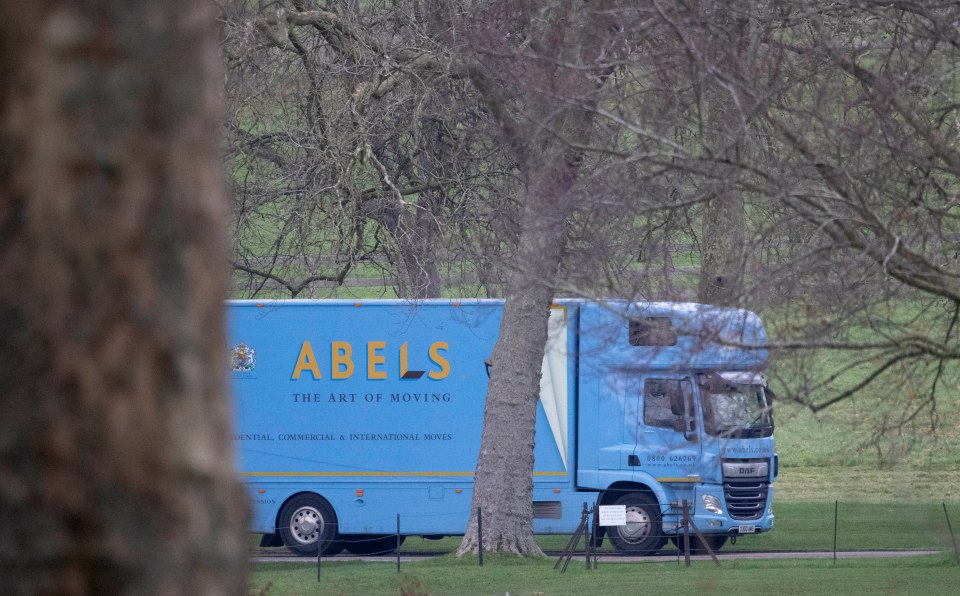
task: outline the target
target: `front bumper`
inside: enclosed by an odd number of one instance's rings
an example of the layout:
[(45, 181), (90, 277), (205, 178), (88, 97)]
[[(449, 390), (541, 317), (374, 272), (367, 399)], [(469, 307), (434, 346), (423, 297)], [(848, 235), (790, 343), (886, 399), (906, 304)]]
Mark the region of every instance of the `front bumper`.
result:
[[(767, 487), (767, 498), (761, 515), (753, 519), (736, 519), (730, 516), (726, 503), (723, 497), (724, 492), (721, 486), (700, 486), (695, 488), (693, 501), (689, 503), (690, 513), (690, 519), (701, 533), (710, 534), (749, 535), (770, 531), (774, 526), (775, 517), (772, 510), (773, 490), (772, 486)], [(671, 507), (663, 513), (662, 526), (665, 534), (672, 535), (682, 530), (682, 509), (679, 503), (673, 503)], [(709, 512), (705, 509), (701, 495), (709, 494), (719, 498), (724, 507), (722, 513)]]

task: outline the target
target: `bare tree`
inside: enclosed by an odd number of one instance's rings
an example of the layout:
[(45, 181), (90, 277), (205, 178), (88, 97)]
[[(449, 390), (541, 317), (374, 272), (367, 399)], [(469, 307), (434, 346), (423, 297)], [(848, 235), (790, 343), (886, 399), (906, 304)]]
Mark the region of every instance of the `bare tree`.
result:
[[(320, 279), (337, 285), (355, 267), (373, 263), (398, 276), (404, 296), (434, 295), (439, 284), (417, 281), (411, 271), (447, 270), (440, 287), (456, 287), (448, 274), (467, 260), (489, 296), (504, 288), (508, 300), (493, 369), (475, 496), (484, 513), (486, 544), (478, 545), (473, 519), (460, 550), (491, 548), (536, 554), (529, 530), (532, 429), (548, 307), (557, 287), (568, 295), (640, 298), (692, 298), (721, 303), (745, 303), (765, 313), (786, 355), (812, 354), (791, 364), (789, 396), (818, 411), (894, 376), (898, 383), (884, 383), (894, 399), (907, 377), (927, 394), (909, 399), (898, 423), (936, 415), (935, 403), (958, 356), (957, 196), (956, 7), (866, 1), (838, 4), (692, 0), (670, 3), (481, 2), (458, 6), (406, 3), (329, 4), (317, 9), (298, 2), (247, 21), (248, 44), (230, 45), (239, 93), (231, 148), (237, 181), (237, 267), (260, 281), (273, 278), (295, 296)], [(293, 280), (274, 267), (290, 250), (299, 255), (333, 255), (332, 260), (308, 262)], [(852, 356), (827, 375), (808, 360), (827, 349)], [(268, 72), (272, 99), (248, 78)], [(514, 486), (524, 482), (516, 497), (503, 504), (504, 486)]]
[[(462, 22), (451, 21), (453, 31), (466, 37), (462, 50), (471, 79), (500, 128), (500, 138), (514, 156), (525, 185), (517, 251), (511, 260), (499, 338), (494, 350), (475, 479), (471, 517), (458, 553), (492, 550), (534, 555), (542, 553), (532, 534), (532, 502), (533, 442), (542, 360), (547, 337), (547, 321), (567, 236), (567, 219), (572, 212), (584, 151), (591, 139), (599, 91), (610, 74), (617, 39), (613, 3), (600, 3), (558, 2), (492, 3)], [(485, 529), (482, 544), (477, 531), (477, 510), (482, 511)]]
[[(475, 506), (485, 507), (485, 544), (478, 545), (475, 520), (471, 520), (460, 552), (482, 548), (533, 554), (541, 552), (532, 537), (532, 442), (548, 313), (567, 233), (566, 222), (578, 195), (573, 191), (592, 132), (598, 91), (610, 74), (616, 29), (612, 3), (586, 7), (564, 1), (522, 4), (480, 3), (464, 14), (455, 14), (449, 7), (433, 6), (430, 19), (407, 18), (410, 5), (369, 7), (373, 12), (328, 9), (308, 10), (304, 3), (254, 21), (254, 28), (275, 51), (286, 52), (299, 72), (296, 114), (312, 113), (302, 105), (330, 107), (317, 92), (319, 77), (310, 77), (309, 63), (324, 64), (323, 74), (343, 68), (337, 87), (350, 109), (316, 119), (324, 124), (298, 130), (291, 150), (263, 152), (260, 147), (285, 133), (271, 133), (248, 139), (243, 152), (285, 173), (281, 179), (301, 180), (288, 166), (333, 163), (333, 171), (311, 168), (313, 178), (327, 183), (277, 188), (281, 205), (269, 207), (283, 214), (274, 227), (295, 231), (297, 245), (311, 234), (352, 252), (365, 244), (359, 238), (369, 230), (365, 221), (376, 220), (397, 246), (420, 237), (441, 240), (440, 229), (463, 231), (460, 236), (488, 252), (473, 260), (489, 295), (487, 270), (509, 270), (503, 324), (494, 362), (474, 494)], [(431, 125), (463, 137), (455, 143), (463, 151), (449, 160), (447, 147), (422, 143), (430, 127), (408, 128), (420, 121), (403, 107), (456, 98), (459, 111), (436, 112)], [(312, 223), (330, 216), (330, 208), (349, 214), (340, 228), (352, 230), (349, 242)], [(473, 196), (483, 199), (443, 208), (459, 217), (454, 220), (422, 202), (434, 197)], [(424, 241), (416, 240), (390, 259), (400, 276), (416, 267), (403, 253), (417, 258)], [(416, 214), (447, 222), (424, 237), (403, 223)], [(448, 164), (415, 177), (418, 154)], [(347, 145), (332, 153), (324, 149), (343, 138)], [(357, 181), (377, 181), (367, 191), (355, 188)], [(274, 253), (287, 242), (283, 233), (273, 245)], [(294, 295), (306, 285), (284, 283)], [(323, 201), (297, 197), (327, 193)], [(249, 113), (250, 104), (242, 102), (237, 114)], [(265, 278), (270, 277), (243, 265), (239, 268)], [(242, 137), (253, 127), (234, 126)], [(287, 151), (297, 158), (283, 166)], [(418, 204), (404, 206), (415, 192)], [(383, 23), (398, 23), (393, 29), (382, 29)], [(331, 133), (342, 122), (344, 132)], [(353, 255), (346, 263), (366, 258)], [(457, 172), (455, 179), (440, 172)], [(304, 42), (308, 31), (315, 41)]]
[(960, 308), (960, 271), (956, 260), (960, 223), (956, 212), (960, 166), (956, 65), (960, 56), (957, 33), (960, 11), (956, 5), (862, 2), (827, 9), (810, 2), (795, 6), (788, 16), (792, 22), (805, 24), (773, 42), (784, 55), (784, 68), (802, 76), (779, 89), (764, 116), (778, 144), (779, 161), (766, 178), (767, 193), (782, 196), (797, 220), (816, 232), (816, 247), (830, 268), (821, 279), (825, 293), (808, 292), (807, 311), (794, 319), (791, 350), (816, 346), (845, 354), (827, 374), (800, 374), (792, 379), (793, 395), (816, 412), (860, 393), (899, 409), (876, 423), (876, 446), (889, 431), (899, 432), (925, 419), (927, 429), (937, 426), (937, 399), (956, 378), (951, 369), (960, 355), (956, 323)]
[[(447, 47), (437, 41), (431, 19), (438, 9), (429, 3), (350, 3), (325, 6), (299, 1), (257, 6), (244, 2), (230, 2), (225, 46), (230, 62), (228, 142), (229, 167), (235, 179), (233, 221), (234, 264), (249, 296), (270, 288), (281, 288), (290, 295), (330, 295), (351, 276), (381, 274), (384, 286), (395, 285), (397, 296), (415, 299), (440, 296), (442, 282), (457, 286), (477, 228), (470, 223), (491, 212), (516, 213), (516, 202), (502, 191), (513, 174), (511, 165), (501, 160), (486, 131), (487, 116), (481, 109), (464, 70), (455, 65)], [(474, 258), (479, 275), (489, 281), (489, 262)], [(455, 233), (463, 221), (472, 232), (464, 237)], [(477, 279), (469, 272), (468, 285)]]
[(221, 72), (214, 7), (206, 2), (120, 2), (4, 4), (0, 9), (0, 270), (4, 282), (0, 288), (0, 474), (0, 592), (7, 594), (240, 593), (246, 588), (245, 501), (231, 465), (222, 302), (226, 287), (222, 225), (224, 207), (218, 141)]
[[(701, 300), (744, 302), (764, 312), (782, 350), (778, 370), (786, 384), (786, 396), (818, 412), (858, 394), (884, 406), (875, 419), (877, 451), (885, 436), (931, 428), (938, 418), (937, 401), (956, 380), (957, 334), (957, 247), (960, 243), (956, 202), (958, 116), (956, 82), (958, 8), (952, 5), (858, 2), (835, 5), (728, 1), (650, 4), (646, 33), (617, 68), (612, 94), (595, 110), (598, 123), (620, 128), (593, 143), (591, 155), (606, 153), (614, 158), (590, 173), (591, 192), (611, 215), (580, 212), (575, 221), (576, 252), (565, 263), (565, 279), (587, 296), (603, 287), (610, 294), (633, 297), (682, 296), (681, 292), (657, 281), (656, 270), (680, 272), (665, 240), (673, 235), (696, 246), (692, 261), (707, 280), (726, 267), (739, 287), (726, 298), (701, 295)], [(734, 223), (716, 203), (717, 197), (732, 197)], [(689, 275), (674, 275), (673, 284), (689, 286)], [(630, 253), (641, 262), (630, 265)]]
[[(704, 73), (725, 92), (740, 121), (738, 151), (725, 154), (709, 151), (708, 135), (721, 133), (730, 122), (712, 126), (681, 144), (670, 161), (658, 155), (649, 160), (676, 174), (679, 193), (712, 185), (729, 189), (748, 200), (747, 246), (755, 247), (757, 258), (744, 260), (744, 291), (760, 308), (766, 307), (777, 338), (793, 363), (779, 368), (789, 377), (788, 395), (818, 412), (857, 394), (892, 404), (902, 412), (879, 421), (878, 433), (915, 424), (922, 418), (935, 425), (937, 397), (952, 380), (951, 364), (958, 357), (957, 328), (958, 297), (956, 187), (958, 165), (956, 80), (958, 7), (951, 5), (860, 2), (842, 4), (739, 2), (723, 3), (724, 9), (749, 18), (747, 39), (751, 52), (729, 52), (723, 60), (707, 61), (710, 40), (723, 39), (729, 19), (697, 20), (694, 11), (659, 11), (660, 23), (674, 41), (679, 72)], [(825, 350), (840, 355), (825, 369), (822, 358)], [(688, 112), (679, 112), (678, 126), (691, 117)], [(680, 83), (676, 87), (689, 94), (693, 88)]]

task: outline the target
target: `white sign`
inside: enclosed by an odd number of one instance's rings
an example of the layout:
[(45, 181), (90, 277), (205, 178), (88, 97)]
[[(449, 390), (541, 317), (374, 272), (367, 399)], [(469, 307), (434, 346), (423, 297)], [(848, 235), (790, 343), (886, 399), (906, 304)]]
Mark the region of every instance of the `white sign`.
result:
[(609, 505), (607, 506), (599, 506), (599, 515), (598, 517), (600, 526), (622, 526), (626, 525), (626, 505)]

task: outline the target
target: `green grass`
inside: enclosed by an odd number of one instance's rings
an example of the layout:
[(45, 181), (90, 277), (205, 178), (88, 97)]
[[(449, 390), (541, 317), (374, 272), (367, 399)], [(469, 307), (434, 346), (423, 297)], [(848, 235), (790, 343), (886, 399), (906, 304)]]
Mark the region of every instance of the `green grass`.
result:
[[(938, 503), (869, 503), (840, 501), (836, 509), (834, 503), (787, 503), (775, 504), (776, 526), (771, 532), (741, 539), (735, 546), (725, 546), (724, 550), (804, 551), (813, 550), (829, 551), (833, 549), (834, 516), (836, 511), (837, 525), (837, 550), (929, 549), (936, 550), (951, 548), (950, 536), (942, 505)], [(956, 522), (960, 516), (960, 507), (955, 503), (947, 505), (952, 517), (951, 521)]]
[(856, 593), (909, 594), (952, 594), (960, 581), (960, 569), (949, 557), (940, 555), (905, 559), (809, 560), (724, 561), (719, 567), (708, 561), (697, 561), (689, 568), (670, 562), (601, 563), (598, 569), (586, 570), (581, 560), (572, 562), (566, 573), (555, 572), (553, 559), (531, 560), (508, 555), (486, 556), (482, 569), (473, 555), (457, 558), (452, 555), (403, 565), (399, 575), (391, 562), (323, 562), (318, 583), (316, 564), (265, 564), (257, 566), (251, 574), (251, 593), (276, 595), (301, 594), (449, 594), (571, 595), (600, 592), (607, 594), (663, 594), (680, 592), (696, 594), (830, 594), (844, 589)]
[(878, 503), (955, 502), (960, 501), (960, 470), (957, 466), (927, 469), (917, 469), (905, 464), (893, 467), (881, 469), (874, 467), (814, 466), (782, 467), (780, 477), (775, 485), (775, 504), (802, 502), (863, 502)]
[(877, 418), (894, 417), (902, 404), (871, 400), (869, 396), (864, 396), (839, 404), (817, 416), (797, 404), (783, 404), (778, 406), (775, 415), (777, 426), (775, 440), (783, 466), (806, 467), (834, 467), (838, 466), (875, 469), (880, 465), (886, 468), (903, 468), (915, 470), (935, 470), (960, 468), (956, 454), (960, 452), (960, 404), (957, 400), (941, 399), (938, 408), (939, 421), (937, 427), (931, 431), (929, 425), (895, 431), (876, 437)]
[[(952, 547), (942, 503), (872, 503), (841, 501), (837, 507), (837, 550), (944, 549)], [(735, 545), (728, 543), (722, 551), (762, 550), (767, 551), (832, 551), (835, 502), (814, 503), (775, 503), (776, 525), (771, 532), (741, 538)], [(412, 537), (407, 539), (402, 548), (402, 552), (454, 552), (459, 544), (459, 538), (452, 537), (439, 541), (429, 541)], [(563, 550), (568, 540), (568, 536), (542, 536), (537, 539), (545, 550)], [(946, 503), (952, 524), (960, 531), (960, 502)], [(601, 552), (612, 552), (609, 541), (605, 541)], [(674, 552), (671, 544), (663, 552)]]
[[(960, 385), (960, 368), (948, 365), (938, 371), (939, 362), (931, 359), (893, 365), (852, 396), (816, 414), (786, 399), (777, 403), (777, 446), (785, 466), (903, 467), (916, 470), (957, 469), (960, 450), (960, 400), (955, 399)], [(830, 313), (815, 305), (781, 305), (777, 310), (765, 313), (766, 328), (775, 341), (803, 340), (811, 327), (819, 334), (821, 321), (830, 328), (830, 340), (837, 343), (871, 344), (902, 336), (926, 335), (933, 341), (941, 341), (953, 313), (939, 301), (906, 298), (899, 301), (867, 305), (855, 312)], [(825, 350), (779, 354), (767, 372), (778, 395), (822, 404), (861, 383), (888, 359), (890, 355), (868, 350)]]

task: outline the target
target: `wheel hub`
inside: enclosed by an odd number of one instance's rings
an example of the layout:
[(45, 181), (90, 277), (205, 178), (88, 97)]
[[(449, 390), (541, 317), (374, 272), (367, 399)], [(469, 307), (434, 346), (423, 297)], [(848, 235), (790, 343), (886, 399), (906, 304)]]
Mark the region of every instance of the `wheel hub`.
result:
[(318, 533), (323, 521), (322, 517), (318, 511), (311, 507), (304, 507), (295, 512), (291, 519), (290, 528), (298, 541), (302, 543), (309, 543), (315, 541), (318, 537)]
[(644, 509), (637, 507), (628, 507), (626, 513), (626, 518), (627, 524), (622, 529), (621, 534), (624, 538), (633, 542), (637, 542), (645, 538), (650, 531), (651, 521)]

